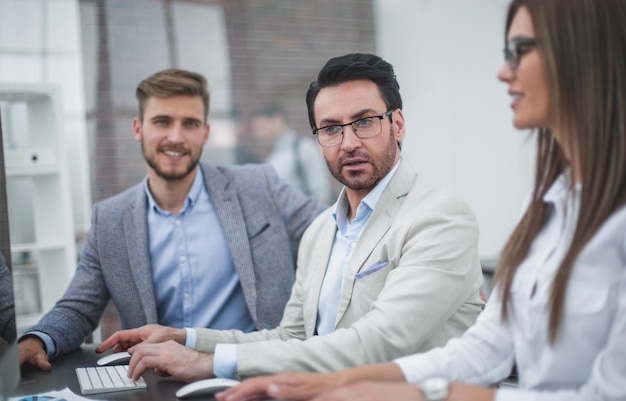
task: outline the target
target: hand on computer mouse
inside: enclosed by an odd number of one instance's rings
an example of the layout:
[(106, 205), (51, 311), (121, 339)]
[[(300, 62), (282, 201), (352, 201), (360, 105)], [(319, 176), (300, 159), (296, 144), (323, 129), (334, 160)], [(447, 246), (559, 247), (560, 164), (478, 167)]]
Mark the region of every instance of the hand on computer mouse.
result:
[(184, 345), (186, 338), (186, 331), (183, 329), (179, 329), (163, 326), (156, 324), (150, 324), (134, 329), (122, 330), (115, 333), (105, 340), (96, 348), (96, 352), (100, 353), (112, 348), (114, 353), (125, 351), (134, 346), (142, 342), (151, 343), (160, 343), (172, 340)]
[(50, 370), (51, 366), (42, 340), (35, 336), (29, 336), (19, 342), (18, 346), (19, 362), (20, 365), (28, 363), (37, 367), (43, 370)]
[(237, 386), (232, 386), (219, 393), (215, 394), (214, 398), (219, 401), (241, 401), (263, 399), (278, 399), (301, 400), (308, 400), (313, 398), (324, 391), (337, 387), (341, 385), (341, 378), (340, 374), (323, 374), (311, 372), (284, 372), (273, 375), (256, 377), (247, 379)]

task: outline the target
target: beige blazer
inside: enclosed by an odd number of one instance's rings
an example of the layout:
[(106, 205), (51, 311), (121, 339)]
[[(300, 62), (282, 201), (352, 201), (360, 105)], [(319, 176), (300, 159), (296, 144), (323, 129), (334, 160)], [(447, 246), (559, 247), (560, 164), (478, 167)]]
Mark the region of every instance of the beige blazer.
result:
[(324, 336), (315, 335), (319, 296), (336, 230), (332, 209), (328, 209), (314, 221), (304, 234), (299, 250), (296, 280), (279, 326), (274, 329), (248, 333), (199, 329), (196, 349), (212, 353), (217, 343), (237, 343), (238, 378), (292, 370), (327, 372), (365, 364), (390, 361), (395, 358), (444, 345), (448, 339), (459, 336), (474, 322), (483, 305), (479, 293), (482, 277), (477, 251), (477, 224), (473, 213), (465, 203), (413, 171), (404, 160), (385, 190), (360, 238), (344, 278), (336, 322), (336, 331)]

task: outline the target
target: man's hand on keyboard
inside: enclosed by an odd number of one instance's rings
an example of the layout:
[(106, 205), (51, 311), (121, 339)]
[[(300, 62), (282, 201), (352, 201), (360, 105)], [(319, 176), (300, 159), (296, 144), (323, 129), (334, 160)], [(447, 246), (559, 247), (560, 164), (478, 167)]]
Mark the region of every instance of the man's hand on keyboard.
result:
[(150, 324), (134, 329), (124, 330), (116, 332), (104, 341), (96, 348), (96, 352), (100, 353), (105, 351), (112, 347), (114, 352), (126, 351), (131, 347), (143, 342), (148, 343), (160, 343), (172, 340), (184, 345), (186, 338), (186, 333), (185, 329), (179, 329), (163, 326), (156, 324)]
[(132, 356), (129, 365), (129, 377), (136, 381), (146, 369), (154, 368), (156, 373), (160, 375), (170, 375), (187, 382), (214, 377), (213, 368), (214, 354), (195, 351), (182, 345), (175, 341), (168, 341), (164, 343), (151, 343), (143, 342), (127, 350)]

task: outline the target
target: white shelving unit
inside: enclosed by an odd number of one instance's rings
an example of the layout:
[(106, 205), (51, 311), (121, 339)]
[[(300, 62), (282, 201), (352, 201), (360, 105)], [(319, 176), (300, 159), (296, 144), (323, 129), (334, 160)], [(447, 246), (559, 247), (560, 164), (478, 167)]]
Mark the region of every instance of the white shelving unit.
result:
[(46, 85), (12, 85), (0, 84), (0, 107), (2, 111), (3, 136), (6, 171), (10, 237), (15, 291), (18, 334), (38, 321), (44, 313), (48, 311), (62, 295), (72, 277), (76, 264), (76, 250), (69, 184), (69, 174), (64, 156), (60, 120), (59, 87)]

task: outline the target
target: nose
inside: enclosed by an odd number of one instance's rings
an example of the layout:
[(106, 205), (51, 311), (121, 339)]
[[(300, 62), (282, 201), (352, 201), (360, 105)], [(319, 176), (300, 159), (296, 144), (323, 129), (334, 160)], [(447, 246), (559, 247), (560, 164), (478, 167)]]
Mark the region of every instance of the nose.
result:
[(172, 124), (171, 128), (168, 133), (168, 140), (171, 142), (182, 142), (183, 134), (183, 129), (182, 124), (178, 123), (174, 124)]
[(342, 149), (349, 152), (361, 146), (361, 139), (357, 137), (352, 126), (348, 125), (343, 127), (343, 137), (341, 145)]
[(497, 76), (500, 81), (505, 82), (509, 82), (513, 79), (514, 72), (506, 61), (505, 61), (502, 66), (498, 72)]

